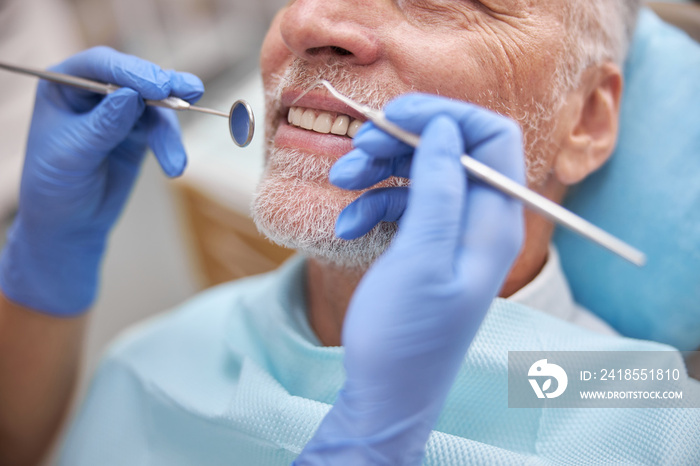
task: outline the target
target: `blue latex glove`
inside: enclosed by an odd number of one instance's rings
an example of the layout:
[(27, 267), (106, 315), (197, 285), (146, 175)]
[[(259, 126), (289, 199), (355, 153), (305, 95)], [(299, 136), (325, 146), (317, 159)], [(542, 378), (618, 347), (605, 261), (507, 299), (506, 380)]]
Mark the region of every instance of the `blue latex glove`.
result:
[(151, 147), (165, 173), (171, 177), (181, 175), (187, 162), (177, 119), (173, 111), (145, 106), (143, 99), (162, 99), (172, 95), (191, 101), (198, 99), (204, 91), (201, 81), (193, 75), (162, 70), (154, 64), (100, 46), (78, 54), (55, 67), (56, 71), (125, 87), (105, 97), (70, 87), (44, 82), (39, 83), (22, 178), (18, 215), (8, 236), (8, 242), (0, 260), (0, 287), (7, 298), (21, 305), (56, 316), (72, 316), (87, 310), (95, 299), (100, 265), (109, 232), (122, 211), (138, 174), (147, 146)]
[(351, 300), (343, 330), (347, 381), (326, 418), (295, 464), (300, 465), (332, 464), (337, 465), (417, 465), (422, 461), (425, 445), (468, 348), (521, 247), (523, 236), (522, 205), (491, 188), (468, 180), (458, 158), (464, 152), (517, 181), (525, 183), (521, 130), (513, 121), (476, 106), (428, 95), (409, 95), (398, 98), (385, 109), (388, 118), (408, 130), (423, 135), (420, 147), (415, 151), (367, 123), (355, 140), (355, 150), (337, 162), (331, 172), (332, 183), (347, 189), (364, 189), (391, 175), (410, 176), (412, 183), (410, 189), (393, 188), (368, 191), (342, 212), (337, 222), (336, 233), (347, 240), (363, 234), (381, 220), (400, 220), (399, 232), (389, 249), (366, 273)]

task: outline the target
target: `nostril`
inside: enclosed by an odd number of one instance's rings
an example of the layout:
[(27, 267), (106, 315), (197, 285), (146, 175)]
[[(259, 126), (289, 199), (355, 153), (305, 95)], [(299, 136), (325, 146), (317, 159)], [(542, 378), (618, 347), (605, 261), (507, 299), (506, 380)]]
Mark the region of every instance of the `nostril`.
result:
[(339, 47), (335, 46), (331, 46), (330, 49), (333, 53), (343, 56), (351, 55), (353, 53), (346, 49)]
[(329, 51), (331, 55), (344, 56), (348, 56), (353, 54), (349, 50), (336, 46), (329, 46), (327, 47), (321, 47), (311, 48), (307, 50), (307, 54), (311, 56), (317, 56), (323, 54), (324, 52), (328, 53)]

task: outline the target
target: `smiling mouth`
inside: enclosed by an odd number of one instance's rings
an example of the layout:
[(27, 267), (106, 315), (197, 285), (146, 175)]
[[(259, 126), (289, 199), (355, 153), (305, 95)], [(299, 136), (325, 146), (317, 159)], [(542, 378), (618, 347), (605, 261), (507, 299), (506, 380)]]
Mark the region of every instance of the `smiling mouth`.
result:
[(287, 122), (292, 126), (322, 134), (330, 134), (352, 138), (356, 135), (363, 121), (354, 119), (347, 115), (321, 111), (303, 107), (291, 107), (288, 112)]

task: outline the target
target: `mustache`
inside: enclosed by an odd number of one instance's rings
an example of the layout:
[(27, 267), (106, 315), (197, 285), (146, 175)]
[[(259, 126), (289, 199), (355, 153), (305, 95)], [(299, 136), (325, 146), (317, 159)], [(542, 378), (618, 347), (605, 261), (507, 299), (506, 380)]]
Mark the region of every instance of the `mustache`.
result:
[(363, 79), (357, 72), (357, 66), (350, 64), (346, 61), (331, 58), (326, 62), (313, 65), (299, 58), (295, 58), (282, 76), (275, 90), (274, 100), (278, 100), (285, 91), (297, 89), (306, 90), (312, 87), (320, 80), (324, 79), (328, 81), (338, 90), (352, 99), (375, 108), (381, 108), (402, 92), (391, 84), (374, 76), (370, 79)]

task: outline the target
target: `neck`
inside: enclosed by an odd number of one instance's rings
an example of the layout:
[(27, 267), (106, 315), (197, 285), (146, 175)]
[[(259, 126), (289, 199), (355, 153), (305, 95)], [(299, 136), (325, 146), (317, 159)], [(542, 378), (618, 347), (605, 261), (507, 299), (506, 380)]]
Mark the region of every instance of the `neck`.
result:
[(549, 244), (553, 231), (553, 225), (548, 221), (529, 211), (525, 211), (526, 226), (524, 243), (520, 253), (507, 277), (499, 294), (500, 297), (506, 298), (514, 294), (529, 283), (540, 273), (546, 262), (548, 256)]
[(308, 316), (311, 328), (324, 346), (341, 346), (341, 338), (344, 319), (349, 303), (354, 291), (363, 275), (362, 271), (352, 270), (320, 262), (314, 259), (309, 259), (306, 267), (307, 281), (306, 295), (308, 307)]
[[(546, 263), (549, 245), (554, 231), (554, 224), (541, 216), (525, 208), (525, 236), (523, 246), (519, 255), (506, 279), (499, 296), (504, 297), (509, 297), (531, 282), (540, 272)], [(529, 187), (545, 197), (557, 203), (561, 203), (567, 191), (566, 186), (559, 182), (556, 176), (550, 174), (545, 181), (536, 186)]]

